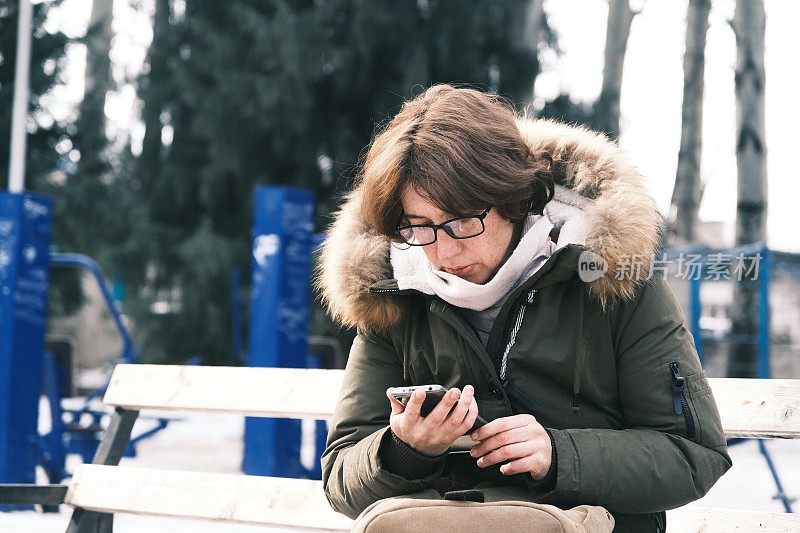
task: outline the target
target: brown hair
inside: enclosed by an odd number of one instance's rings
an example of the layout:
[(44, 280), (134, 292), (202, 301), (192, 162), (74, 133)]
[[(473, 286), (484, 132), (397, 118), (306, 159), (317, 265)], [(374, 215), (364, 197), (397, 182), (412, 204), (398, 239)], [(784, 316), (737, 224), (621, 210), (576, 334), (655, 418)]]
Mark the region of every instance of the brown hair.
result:
[(361, 213), (366, 222), (380, 234), (394, 239), (394, 231), (403, 214), (400, 197), (409, 185), (427, 198), (439, 209), (455, 216), (480, 212), (491, 206), (504, 218), (514, 221), (522, 219), (529, 213), (541, 214), (544, 207), (553, 197), (552, 157), (545, 153), (532, 153), (516, 126), (516, 110), (497, 96), (466, 88), (458, 88), (448, 85), (435, 85), (416, 98), (405, 103), (400, 111), (374, 139), (366, 155), (356, 186), (362, 193)]

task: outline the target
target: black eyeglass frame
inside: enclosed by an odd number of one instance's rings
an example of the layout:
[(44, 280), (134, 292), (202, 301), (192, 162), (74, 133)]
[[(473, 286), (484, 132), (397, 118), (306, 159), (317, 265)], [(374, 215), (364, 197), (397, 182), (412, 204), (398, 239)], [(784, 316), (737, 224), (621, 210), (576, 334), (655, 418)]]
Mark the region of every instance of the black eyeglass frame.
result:
[[(416, 224), (397, 227), (394, 232), (403, 242), (411, 246), (426, 246), (435, 243), (438, 239), (438, 230), (440, 229), (446, 232), (451, 238), (460, 240), (472, 238), (480, 235), (485, 232), (485, 224), (484, 220), (491, 209), (491, 206), (482, 213), (478, 215), (454, 217), (440, 224)], [(423, 244), (417, 243), (412, 243), (403, 238), (400, 232), (405, 229), (414, 228), (419, 227), (432, 228), (434, 237), (432, 241)], [(481, 226), (481, 230), (473, 235), (461, 237), (454, 234), (453, 230), (448, 226), (453, 222), (466, 219), (472, 219), (477, 218), (480, 222)]]

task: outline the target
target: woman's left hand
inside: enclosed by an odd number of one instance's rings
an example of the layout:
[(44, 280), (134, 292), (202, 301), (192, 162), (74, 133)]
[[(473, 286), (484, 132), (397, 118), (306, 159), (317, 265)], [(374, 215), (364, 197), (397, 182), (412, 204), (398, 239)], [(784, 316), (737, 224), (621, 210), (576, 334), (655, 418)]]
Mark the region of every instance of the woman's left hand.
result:
[(471, 434), (471, 439), (480, 442), (471, 449), (470, 456), (477, 458), (477, 465), (482, 468), (507, 461), (499, 470), (505, 475), (529, 472), (535, 480), (543, 479), (551, 467), (552, 446), (549, 435), (532, 415), (522, 414), (495, 419)]

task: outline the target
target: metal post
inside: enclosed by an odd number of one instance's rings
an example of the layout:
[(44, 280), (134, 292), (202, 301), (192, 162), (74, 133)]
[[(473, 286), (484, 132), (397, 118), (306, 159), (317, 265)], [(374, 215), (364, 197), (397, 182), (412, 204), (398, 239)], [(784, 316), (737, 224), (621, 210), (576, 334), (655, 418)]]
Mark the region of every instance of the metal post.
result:
[(704, 355), (702, 334), (700, 326), (700, 320), (702, 312), (701, 299), (700, 297), (702, 272), (696, 276), (690, 276), (690, 308), (691, 316), (690, 321), (692, 334), (694, 334), (696, 350), (701, 364), (704, 364)]
[[(306, 366), (310, 294), (311, 254), (314, 202), (312, 192), (286, 187), (263, 186), (255, 191), (251, 297), (249, 329), (249, 366), (302, 368)], [(246, 422), (243, 467), (244, 473), (290, 477), (306, 477), (306, 471), (300, 461), (301, 425), (298, 420), (248, 418)]]
[[(769, 378), (771, 373), (770, 370), (770, 316), (769, 295), (771, 271), (771, 253), (765, 244), (760, 251), (761, 257), (758, 267), (759, 299), (758, 351), (758, 361), (757, 374), (758, 378)], [(756, 261), (760, 260), (757, 256)]]
[(24, 190), (25, 172), (26, 139), (27, 133), (26, 128), (29, 94), (29, 76), (31, 51), (32, 9), (31, 0), (19, 0), (19, 8), (14, 91), (12, 109), (12, 126), (10, 152), (9, 191), (13, 193), (20, 193)]
[(782, 504), (786, 513), (792, 513), (793, 511), (791, 504), (795, 501), (795, 498), (790, 498), (784, 490), (776, 469), (766, 447), (765, 439), (757, 439), (758, 441), (759, 450), (764, 458), (776, 485), (777, 493), (773, 498), (781, 501)]
[[(140, 412), (117, 407), (106, 430), (103, 435), (103, 439), (93, 459), (92, 464), (109, 465), (118, 465), (129, 442), (132, 430)], [(69, 524), (66, 533), (113, 533), (113, 514), (97, 512), (75, 507)]]
[(39, 403), (41, 388), (48, 291), (49, 250), (52, 206), (50, 199), (30, 194), (13, 194), (2, 191), (0, 195), (0, 482), (19, 483), (33, 483), (35, 479), (35, 466), (38, 459), (37, 430)]

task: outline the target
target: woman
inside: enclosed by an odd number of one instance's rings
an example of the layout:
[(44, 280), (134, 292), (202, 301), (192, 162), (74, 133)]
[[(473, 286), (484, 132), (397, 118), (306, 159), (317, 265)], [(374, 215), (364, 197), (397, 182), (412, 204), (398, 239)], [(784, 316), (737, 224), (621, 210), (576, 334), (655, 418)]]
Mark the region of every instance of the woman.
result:
[[(567, 507), (583, 504), (602, 505), (614, 514), (617, 531), (661, 531), (666, 523), (663, 511), (701, 497), (731, 465), (715, 404), (678, 304), (663, 278), (648, 274), (661, 239), (661, 219), (635, 171), (616, 146), (601, 135), (557, 123), (521, 118), (495, 97), (469, 89), (439, 85), (408, 102), (372, 143), (355, 187), (334, 222), (325, 245), (319, 283), (331, 314), (343, 324), (358, 327), (322, 462), (325, 491), (334, 509), (353, 517), (377, 500), (434, 489), (440, 492), (476, 488), (505, 499), (521, 499)], [(438, 383), (451, 389), (429, 416), (420, 417), (421, 392), (404, 406), (386, 396), (387, 387)], [(478, 415), (490, 423), (470, 432)]]

